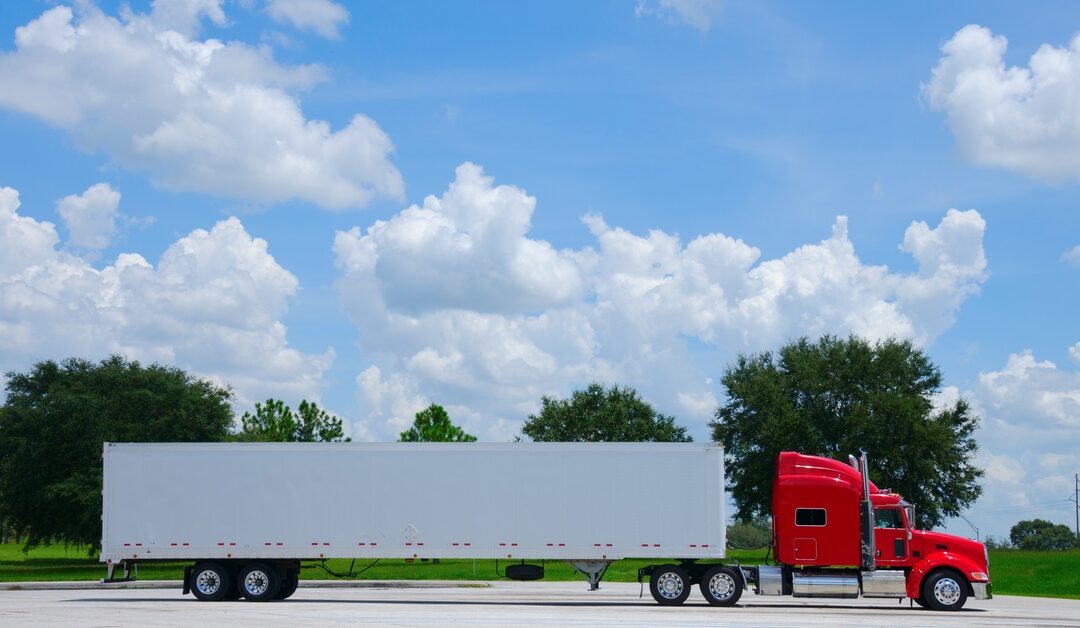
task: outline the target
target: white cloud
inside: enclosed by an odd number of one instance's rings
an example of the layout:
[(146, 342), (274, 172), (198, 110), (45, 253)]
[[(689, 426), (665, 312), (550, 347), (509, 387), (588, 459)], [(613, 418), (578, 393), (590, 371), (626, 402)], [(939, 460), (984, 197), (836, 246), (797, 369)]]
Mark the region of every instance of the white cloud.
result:
[(0, 370), (25, 370), (38, 360), (79, 356), (95, 360), (114, 352), (131, 358), (176, 365), (235, 388), (242, 406), (270, 395), (285, 399), (318, 398), (323, 374), (335, 357), (331, 348), (321, 355), (307, 355), (289, 347), (281, 318), (299, 285), (295, 277), (275, 262), (263, 240), (251, 237), (235, 217), (221, 221), (209, 231), (196, 230), (172, 244), (162, 255), (156, 267), (137, 254), (120, 254), (114, 263), (98, 270), (84, 259), (61, 250), (54, 225), (18, 215), (19, 200), (16, 190), (0, 187)]
[(1051, 361), (1037, 361), (1031, 351), (1010, 355), (1004, 369), (981, 373), (979, 377), (979, 390), (980, 398), (988, 411), (997, 416), (1024, 418), (1023, 423), (1030, 425), (1040, 424), (1048, 428), (1080, 429), (1080, 372), (1068, 372), (1060, 369)]
[(1030, 350), (1008, 356), (1003, 368), (980, 373), (976, 387), (963, 395), (972, 402), (983, 422), (976, 436), (981, 448), (977, 462), (985, 471), (984, 495), (967, 514), (982, 528), (1002, 536), (1017, 520), (1035, 517), (1046, 518), (1061, 523), (1069, 520), (1073, 505), (1066, 500), (1072, 486), (1066, 475), (1076, 470), (1080, 460), (1080, 371), (1062, 368), (1049, 361), (1037, 359)]
[(336, 39), (340, 36), (339, 29), (349, 21), (349, 12), (345, 7), (330, 0), (267, 0), (267, 12), (275, 20), (279, 22), (288, 22), (300, 30), (309, 30), (329, 39)]
[(224, 0), (153, 0), (149, 18), (156, 28), (163, 30), (174, 30), (190, 38), (199, 32), (201, 21), (206, 18), (219, 27), (228, 24), (222, 5)]
[(722, 16), (724, 4), (723, 0), (639, 0), (635, 7), (635, 16), (652, 15), (671, 22), (686, 24), (704, 33), (709, 31), (712, 27)]
[(981, 165), (1007, 168), (1038, 178), (1053, 181), (1080, 179), (1080, 36), (1075, 37), (1067, 48), (1044, 44), (1031, 56), (1028, 67), (1009, 67), (1003, 62), (1008, 40), (984, 27), (972, 24), (961, 29), (942, 48), (943, 55), (922, 90), (933, 110), (944, 111), (961, 151), (969, 160)]
[(1080, 342), (1076, 343), (1076, 344), (1069, 348), (1068, 352), (1072, 360), (1078, 364), (1080, 364)]
[(590, 215), (583, 220), (596, 239), (596, 248), (561, 250), (527, 236), (536, 200), (517, 187), (496, 184), (475, 165), (463, 163), (446, 192), (367, 228), (338, 233), (333, 247), (341, 276), (337, 284), (347, 311), (361, 330), (360, 348), (376, 367), (359, 386), (362, 403), (375, 431), (385, 422), (388, 436), (411, 413), (387, 410), (385, 387), (402, 391), (396, 398), (439, 402), (471, 413), (474, 432), (485, 439), (512, 432), (545, 395), (562, 395), (593, 380), (635, 386), (662, 411), (676, 415), (701, 435), (715, 405), (717, 387), (704, 373), (738, 352), (772, 348), (794, 336), (853, 332), (875, 339), (899, 335), (927, 344), (951, 325), (957, 307), (986, 280), (986, 261), (981, 248), (984, 223), (976, 211), (949, 211), (937, 227), (913, 222), (901, 247), (915, 258), (919, 271), (908, 275), (861, 262), (847, 236), (846, 218), (838, 217), (832, 236), (819, 243), (806, 245), (780, 258), (761, 261), (759, 249), (723, 234), (707, 234), (685, 243), (658, 229), (641, 236), (607, 224), (600, 216)]
[(109, 247), (116, 232), (116, 222), (121, 195), (107, 183), (100, 183), (90, 187), (82, 195), (69, 195), (57, 202), (57, 210), (69, 231), (69, 243), (76, 247), (91, 250), (99, 250)]
[(82, 4), (77, 12), (66, 6), (55, 7), (15, 31), (16, 50), (0, 55), (0, 106), (27, 113), (69, 133), (84, 150), (103, 152), (127, 168), (146, 172), (154, 183), (167, 189), (190, 190), (263, 203), (302, 199), (330, 209), (362, 206), (375, 197), (402, 198), (403, 180), (389, 159), (393, 149), (390, 139), (371, 118), (357, 114), (344, 127), (334, 131), (326, 121), (306, 119), (293, 91), (305, 89), (324, 79), (327, 71), (318, 66), (287, 66), (276, 63), (268, 47), (253, 48), (239, 42), (191, 39), (192, 28), (178, 23), (206, 16), (217, 22), (220, 2), (157, 2), (149, 15), (125, 13), (122, 20), (110, 17), (92, 6)]
[(1080, 265), (1080, 244), (1062, 254), (1062, 260), (1076, 265)]

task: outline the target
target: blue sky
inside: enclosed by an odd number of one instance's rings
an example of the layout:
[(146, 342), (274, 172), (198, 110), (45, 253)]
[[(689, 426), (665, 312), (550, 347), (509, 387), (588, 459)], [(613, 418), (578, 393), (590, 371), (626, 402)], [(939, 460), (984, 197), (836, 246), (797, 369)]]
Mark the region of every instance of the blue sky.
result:
[(507, 440), (544, 394), (563, 395), (593, 379), (631, 384), (703, 439), (723, 366), (739, 352), (765, 350), (801, 334), (910, 335), (925, 347), (946, 375), (945, 400), (968, 397), (983, 417), (980, 464), (987, 469), (987, 493), (968, 514), (983, 530), (1001, 535), (1019, 518), (1072, 519), (1072, 474), (1080, 470), (1080, 332), (1076, 324), (1080, 247), (1080, 100), (1080, 5), (1042, 2), (1037, 11), (993, 2), (892, 5), (685, 1), (333, 3), (329, 0), (160, 1), (151, 3), (8, 3), (0, 11), (0, 184), (1, 252), (0, 368), (22, 370), (38, 359), (120, 352), (139, 359), (171, 362), (236, 388), (240, 410), (261, 397), (315, 398), (348, 420), (356, 439), (392, 439), (419, 406), (438, 401), (482, 440)]

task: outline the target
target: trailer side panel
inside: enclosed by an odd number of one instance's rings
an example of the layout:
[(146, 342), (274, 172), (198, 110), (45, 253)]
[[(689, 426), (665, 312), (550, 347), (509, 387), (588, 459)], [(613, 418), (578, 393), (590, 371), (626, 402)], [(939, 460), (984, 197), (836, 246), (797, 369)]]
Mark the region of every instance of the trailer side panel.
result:
[(616, 559), (630, 557), (723, 558), (724, 552), (723, 449), (715, 444), (544, 443), (380, 444), (215, 443), (211, 444), (106, 444), (102, 561), (209, 558), (433, 557), (446, 558)]

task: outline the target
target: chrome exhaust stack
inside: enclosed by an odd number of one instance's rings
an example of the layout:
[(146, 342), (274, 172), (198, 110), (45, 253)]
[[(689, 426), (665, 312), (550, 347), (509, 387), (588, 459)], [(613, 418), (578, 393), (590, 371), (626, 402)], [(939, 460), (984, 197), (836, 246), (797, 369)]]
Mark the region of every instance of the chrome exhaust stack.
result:
[[(862, 494), (863, 498), (860, 502), (861, 559), (863, 570), (872, 571), (876, 568), (876, 552), (874, 534), (874, 523), (873, 506), (870, 499), (869, 484), (868, 458), (865, 451), (860, 451), (859, 468), (862, 478), (863, 489)], [(850, 461), (854, 463), (854, 457), (849, 456)]]

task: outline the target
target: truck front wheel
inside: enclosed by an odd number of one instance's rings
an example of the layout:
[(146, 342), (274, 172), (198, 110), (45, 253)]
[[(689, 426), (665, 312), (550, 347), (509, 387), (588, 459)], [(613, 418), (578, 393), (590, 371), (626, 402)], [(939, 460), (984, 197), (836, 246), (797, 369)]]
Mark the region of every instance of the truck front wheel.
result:
[(742, 592), (741, 580), (732, 568), (721, 566), (715, 566), (705, 572), (699, 584), (703, 596), (710, 605), (721, 606), (733, 606), (740, 599)]
[(931, 609), (941, 611), (956, 611), (963, 607), (967, 599), (966, 584), (961, 576), (950, 570), (943, 570), (934, 572), (924, 580), (921, 589), (921, 598)]
[(687, 599), (690, 593), (691, 585), (689, 576), (684, 569), (676, 565), (662, 565), (654, 568), (650, 577), (650, 591), (656, 602), (662, 605), (680, 605)]

